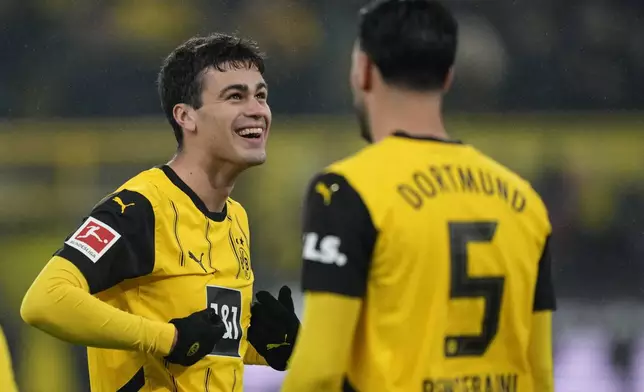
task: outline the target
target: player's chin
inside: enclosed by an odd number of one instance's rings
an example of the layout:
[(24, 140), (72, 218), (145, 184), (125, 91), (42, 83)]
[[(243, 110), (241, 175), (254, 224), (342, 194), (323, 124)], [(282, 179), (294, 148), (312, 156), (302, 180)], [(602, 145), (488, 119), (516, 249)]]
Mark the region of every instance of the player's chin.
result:
[(249, 167), (256, 166), (263, 164), (266, 160), (267, 156), (265, 151), (260, 152), (262, 153), (256, 152), (251, 153), (253, 154), (244, 154), (243, 161), (245, 165)]
[(237, 134), (233, 136), (237, 160), (240, 164), (248, 167), (253, 166), (260, 165), (266, 161), (266, 151), (265, 146), (266, 144), (267, 132), (263, 132), (262, 134), (256, 137), (244, 137)]
[(267, 157), (266, 151), (263, 147), (259, 148), (239, 148), (239, 145), (235, 152), (237, 156), (235, 160), (239, 163), (240, 166), (250, 167), (260, 165), (266, 161)]

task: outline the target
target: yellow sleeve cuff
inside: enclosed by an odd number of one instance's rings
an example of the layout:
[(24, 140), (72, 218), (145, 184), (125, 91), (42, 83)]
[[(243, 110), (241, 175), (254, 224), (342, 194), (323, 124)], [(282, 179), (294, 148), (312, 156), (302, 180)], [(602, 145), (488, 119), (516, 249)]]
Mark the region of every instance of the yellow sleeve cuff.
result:
[(251, 365), (256, 365), (269, 366), (265, 359), (259, 354), (253, 346), (249, 342), (248, 347), (246, 353), (244, 357), (244, 364)]
[(159, 325), (152, 328), (154, 329), (158, 328), (159, 333), (158, 336), (158, 343), (156, 347), (155, 353), (161, 356), (167, 356), (171, 351), (173, 347), (176, 331), (174, 325), (169, 323), (159, 323)]
[(552, 311), (540, 311), (533, 314), (529, 351), (529, 359), (532, 371), (533, 382), (535, 391), (546, 392), (554, 392), (554, 373), (552, 343)]

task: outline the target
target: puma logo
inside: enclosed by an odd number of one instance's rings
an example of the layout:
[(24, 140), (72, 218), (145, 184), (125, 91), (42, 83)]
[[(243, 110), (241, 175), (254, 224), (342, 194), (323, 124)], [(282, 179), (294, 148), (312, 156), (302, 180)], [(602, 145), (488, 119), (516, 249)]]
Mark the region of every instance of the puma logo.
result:
[(318, 182), (315, 186), (315, 191), (321, 195), (323, 199), (324, 205), (330, 205), (333, 194), (339, 190), (339, 185), (335, 183), (329, 187), (322, 182)]
[(282, 346), (288, 346), (291, 344), (287, 342), (282, 342), (284, 343), (272, 344), (267, 344), (267, 350), (271, 350)]
[(292, 345), (290, 343), (286, 341), (288, 336), (287, 333), (284, 338), (285, 341), (281, 343), (275, 343), (267, 344), (266, 348), (267, 350), (271, 350), (280, 347), (284, 346), (288, 346)]
[(114, 201), (121, 207), (121, 214), (125, 214), (124, 213), (127, 207), (133, 206), (136, 204), (134, 203), (125, 204), (120, 197), (117, 196), (112, 199)]
[(188, 253), (189, 258), (191, 259), (201, 266), (201, 268), (205, 271), (203, 272), (207, 272), (207, 271), (203, 265), (202, 263), (202, 259), (204, 254), (202, 252), (201, 254), (198, 260), (195, 255), (190, 251)]

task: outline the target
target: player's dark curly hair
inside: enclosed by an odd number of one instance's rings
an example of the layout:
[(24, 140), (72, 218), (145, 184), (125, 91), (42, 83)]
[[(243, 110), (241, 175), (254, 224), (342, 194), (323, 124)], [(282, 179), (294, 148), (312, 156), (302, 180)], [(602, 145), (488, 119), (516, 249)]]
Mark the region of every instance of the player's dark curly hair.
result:
[(180, 150), (183, 144), (183, 133), (181, 127), (175, 120), (173, 114), (173, 109), (176, 104), (185, 103), (196, 109), (200, 108), (202, 104), (201, 98), (203, 86), (203, 74), (211, 67), (222, 72), (229, 69), (256, 68), (262, 75), (264, 71), (264, 54), (259, 51), (257, 44), (253, 41), (226, 34), (214, 34), (207, 36), (197, 36), (191, 38), (172, 51), (164, 61), (158, 75), (158, 91), (164, 112), (173, 129)]
[(443, 88), (447, 75), (455, 60), (457, 44), (457, 23), (450, 11), (437, 1), (429, 0), (381, 0), (370, 3), (359, 11), (358, 36), (360, 47), (377, 67), (386, 83), (400, 87), (417, 91), (437, 90)]

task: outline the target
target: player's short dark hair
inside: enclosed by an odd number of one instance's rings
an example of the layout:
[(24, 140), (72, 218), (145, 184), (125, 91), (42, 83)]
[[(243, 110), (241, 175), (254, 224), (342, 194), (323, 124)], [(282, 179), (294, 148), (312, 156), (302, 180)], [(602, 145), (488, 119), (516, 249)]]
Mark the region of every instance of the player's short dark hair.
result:
[(457, 22), (449, 10), (436, 0), (378, 0), (367, 5), (359, 11), (358, 36), (360, 47), (377, 67), (386, 83), (400, 87), (417, 91), (437, 90), (443, 88), (447, 75), (455, 60), (457, 44)]
[(200, 108), (202, 104), (201, 98), (203, 86), (203, 73), (211, 68), (221, 71), (229, 69), (255, 68), (263, 75), (264, 69), (264, 54), (260, 52), (256, 42), (230, 35), (216, 33), (208, 36), (196, 36), (191, 38), (172, 51), (164, 61), (158, 75), (158, 91), (164, 112), (173, 129), (179, 148), (183, 145), (183, 133), (181, 127), (175, 120), (173, 114), (173, 109), (176, 104), (185, 103), (196, 109)]

